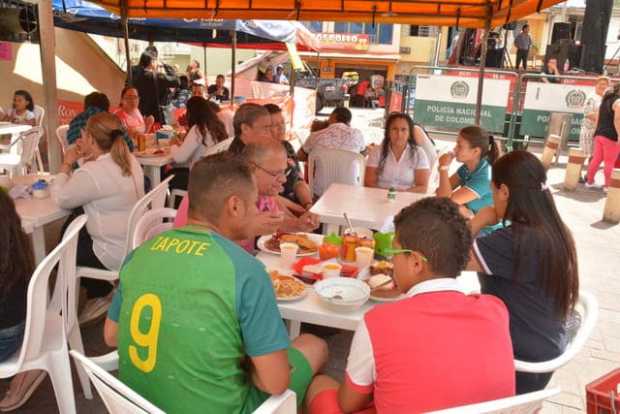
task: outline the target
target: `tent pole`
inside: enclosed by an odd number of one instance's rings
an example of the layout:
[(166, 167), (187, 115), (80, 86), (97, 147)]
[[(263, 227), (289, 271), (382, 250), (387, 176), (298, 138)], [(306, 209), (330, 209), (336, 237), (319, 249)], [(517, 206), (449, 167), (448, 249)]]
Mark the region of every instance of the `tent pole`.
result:
[(132, 76), (130, 55), (129, 44), (128, 23), (128, 19), (127, 0), (121, 0), (121, 22), (123, 30), (124, 43), (125, 47), (127, 78), (129, 84), (133, 83), (132, 82)]
[(484, 79), (486, 59), (488, 48), (488, 43), (489, 33), (491, 28), (490, 9), (489, 5), (486, 9), (490, 11), (487, 14), (487, 19), (485, 23), (485, 32), (482, 41), (481, 47), (480, 66), (478, 82), (476, 105), (475, 116), (475, 125), (480, 127), (481, 121), (481, 114), (483, 93)]
[(50, 173), (56, 173), (61, 165), (61, 154), (60, 147), (57, 140), (52, 138), (55, 134), (58, 124), (57, 82), (56, 78), (55, 55), (55, 33), (51, 0), (40, 0), (38, 4), (40, 51), (40, 56), (42, 71), (42, 80), (45, 102), (46, 113), (44, 126), (45, 134), (47, 138), (47, 153)]
[(231, 106), (233, 106), (235, 101), (235, 88), (236, 66), (236, 53), (237, 41), (236, 30), (233, 29), (231, 32), (232, 42), (231, 67), (232, 66), (231, 70), (232, 74), (231, 81)]

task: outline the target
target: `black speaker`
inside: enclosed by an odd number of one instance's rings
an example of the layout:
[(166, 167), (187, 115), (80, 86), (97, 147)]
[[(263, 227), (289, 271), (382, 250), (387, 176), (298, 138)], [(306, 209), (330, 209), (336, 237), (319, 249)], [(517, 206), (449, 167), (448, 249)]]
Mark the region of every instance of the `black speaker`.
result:
[(487, 51), (486, 62), (485, 67), (501, 68), (503, 65), (503, 60), (504, 48), (499, 48), (495, 49), (490, 49)]
[[(547, 61), (551, 58), (555, 58), (557, 60), (559, 72), (563, 72), (566, 61), (569, 60), (569, 55), (570, 49), (574, 42), (565, 39), (558, 42), (554, 44), (548, 45), (546, 50), (544, 64), (546, 68)], [(570, 68), (574, 65), (569, 61)]]
[(553, 28), (552, 35), (552, 39), (551, 43), (554, 44), (562, 40), (571, 38), (571, 27), (570, 23), (558, 22), (560, 23), (554, 23)]
[(570, 67), (573, 68), (581, 68), (581, 60), (582, 52), (583, 48), (581, 44), (578, 45), (573, 42), (572, 42), (569, 48), (568, 54), (568, 58), (570, 63)]
[(0, 40), (19, 42), (29, 39), (37, 30), (37, 19), (36, 6), (31, 4), (23, 3), (2, 3), (0, 6)]

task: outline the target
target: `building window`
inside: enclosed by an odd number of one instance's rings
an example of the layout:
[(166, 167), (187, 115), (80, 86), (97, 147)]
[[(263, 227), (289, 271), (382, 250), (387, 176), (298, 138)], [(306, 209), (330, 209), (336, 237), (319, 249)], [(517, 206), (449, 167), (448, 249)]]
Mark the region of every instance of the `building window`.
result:
[(410, 25), (409, 30), (409, 36), (418, 37), (431, 37), (435, 36), (436, 32), (435, 27), (433, 26), (424, 26)]
[(303, 22), (303, 24), (306, 28), (315, 33), (319, 33), (323, 31), (322, 28), (323, 25), (321, 21), (306, 21), (308, 22)]
[(334, 26), (334, 33), (366, 34), (370, 36), (370, 42), (374, 44), (391, 44), (393, 37), (393, 25), (389, 24), (377, 24), (373, 25), (369, 23), (348, 23), (336, 22)]

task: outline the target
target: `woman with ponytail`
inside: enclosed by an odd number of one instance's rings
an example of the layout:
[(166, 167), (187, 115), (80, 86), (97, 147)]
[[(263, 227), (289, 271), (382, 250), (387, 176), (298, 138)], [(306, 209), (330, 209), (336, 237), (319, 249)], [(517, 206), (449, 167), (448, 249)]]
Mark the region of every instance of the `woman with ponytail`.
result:
[[(519, 360), (530, 362), (540, 362), (555, 358), (564, 352), (567, 342), (566, 322), (575, 307), (579, 290), (578, 264), (574, 239), (557, 211), (552, 195), (547, 185), (545, 168), (535, 155), (524, 151), (514, 151), (500, 158), (492, 167), (492, 190), (493, 206), (481, 209), (470, 222), (471, 233), (476, 236), (482, 228), (502, 222), (507, 226), (486, 236), (482, 236), (475, 239), (467, 269), (479, 272), (482, 293), (496, 296), (504, 302), (509, 311), (514, 357)], [(517, 394), (541, 390), (548, 384), (552, 374), (516, 373)]]
[[(106, 112), (94, 115), (89, 119), (79, 144), (65, 153), (63, 163), (51, 189), (53, 198), (60, 207), (67, 209), (74, 209), (74, 213), (67, 223), (80, 214), (87, 214), (88, 222), (79, 236), (77, 252), (77, 265), (112, 270), (118, 270), (124, 260), (128, 218), (133, 207), (144, 194), (144, 181), (142, 167), (130, 152), (123, 138), (124, 132), (118, 117)], [(109, 296), (112, 287), (108, 282), (83, 278), (82, 286), (86, 289), (87, 299), (94, 299), (84, 311), (86, 320), (99, 316), (87, 314), (91, 308), (104, 313), (106, 309), (97, 298)], [(72, 172), (72, 166), (80, 158), (84, 159), (82, 167)]]
[[(493, 201), (490, 187), (491, 177), (491, 168), (493, 164), (499, 157), (499, 147), (494, 137), (483, 129), (475, 126), (470, 126), (460, 130), (454, 152), (445, 154), (440, 157), (438, 163), (440, 181), (436, 196), (449, 198), (462, 207), (461, 212), (466, 218), (470, 218), (484, 207), (492, 205)], [(463, 164), (451, 177), (449, 174), (449, 168), (454, 158)]]

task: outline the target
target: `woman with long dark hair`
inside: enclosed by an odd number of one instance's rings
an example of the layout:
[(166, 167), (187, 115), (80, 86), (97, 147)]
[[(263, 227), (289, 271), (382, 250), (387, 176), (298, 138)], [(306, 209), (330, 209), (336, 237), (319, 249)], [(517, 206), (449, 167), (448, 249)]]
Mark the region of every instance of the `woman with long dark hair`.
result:
[(430, 165), (428, 157), (420, 145), (416, 142), (414, 121), (406, 114), (402, 113), (393, 113), (386, 120), (385, 135), (381, 145), (371, 150), (367, 164), (365, 176), (365, 185), (369, 187), (392, 188), (397, 190), (423, 193), (427, 191), (430, 172)]
[(228, 138), (226, 128), (204, 98), (198, 97), (191, 97), (187, 103), (187, 117), (189, 129), (187, 135), (181, 144), (179, 141), (173, 141), (170, 149), (172, 157), (177, 164), (188, 163), (191, 165), (198, 160), (203, 157), (208, 148)]
[[(525, 151), (514, 151), (502, 157), (492, 166), (492, 194), (494, 205), (481, 209), (471, 221), (471, 230), (475, 236), (482, 228), (504, 222), (506, 226), (486, 236), (479, 237), (475, 240), (468, 269), (478, 271), (483, 293), (497, 296), (507, 305), (510, 316), (510, 327), (515, 359), (537, 362), (553, 359), (563, 352), (567, 344), (565, 324), (578, 299), (579, 285), (577, 258), (574, 240), (568, 228), (562, 221), (546, 183), (546, 172), (541, 162), (533, 155)], [(517, 373), (517, 394), (543, 389), (550, 380), (552, 373), (543, 374)]]
[[(16, 211), (14, 202), (4, 190), (0, 189), (0, 252), (0, 362), (7, 360), (19, 350), (22, 344), (26, 315), (27, 291), (30, 278), (35, 268), (34, 258), (29, 238), (22, 229), (21, 219)], [(31, 394), (45, 377), (45, 372), (36, 370), (19, 374), (13, 378), (6, 395), (0, 402), (0, 411), (11, 411), (23, 405)]]
[[(439, 176), (439, 186), (436, 192), (437, 196), (450, 198), (461, 207), (461, 212), (466, 218), (470, 218), (482, 208), (491, 205), (493, 201), (490, 187), (491, 173), (491, 167), (498, 158), (500, 153), (499, 147), (493, 136), (483, 129), (475, 126), (470, 126), (460, 130), (454, 152), (445, 154), (440, 157), (438, 162)], [(464, 164), (450, 177), (449, 168), (454, 158)]]
[(594, 149), (591, 161), (588, 168), (586, 186), (590, 187), (594, 186), (594, 179), (600, 165), (604, 160), (605, 166), (604, 166), (605, 188), (609, 185), (614, 167), (620, 153), (620, 142), (618, 138), (619, 129), (617, 126), (620, 122), (620, 83), (616, 83), (610, 91), (606, 93), (602, 100), (599, 111), (598, 122), (594, 135)]

